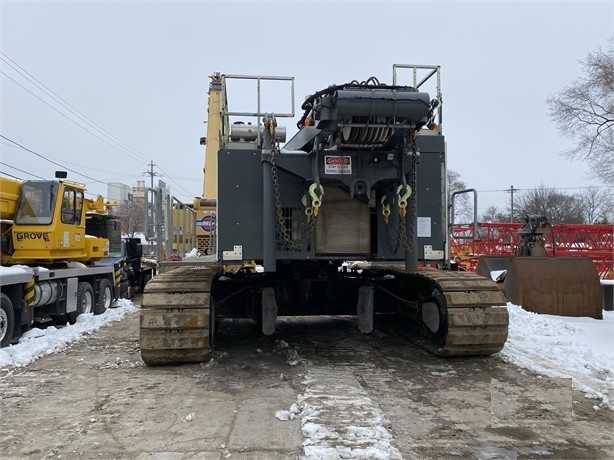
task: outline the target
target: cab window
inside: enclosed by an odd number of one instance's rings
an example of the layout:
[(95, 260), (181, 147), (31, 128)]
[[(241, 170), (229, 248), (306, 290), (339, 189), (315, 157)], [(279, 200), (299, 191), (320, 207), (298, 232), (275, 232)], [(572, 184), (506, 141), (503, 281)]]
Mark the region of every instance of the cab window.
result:
[(47, 225), (51, 223), (55, 207), (58, 190), (58, 183), (51, 181), (25, 181), (19, 198), (15, 220), (15, 224), (36, 224)]
[(62, 200), (61, 219), (63, 223), (75, 224), (79, 224), (81, 220), (81, 213), (83, 205), (83, 192), (68, 187), (65, 188)]

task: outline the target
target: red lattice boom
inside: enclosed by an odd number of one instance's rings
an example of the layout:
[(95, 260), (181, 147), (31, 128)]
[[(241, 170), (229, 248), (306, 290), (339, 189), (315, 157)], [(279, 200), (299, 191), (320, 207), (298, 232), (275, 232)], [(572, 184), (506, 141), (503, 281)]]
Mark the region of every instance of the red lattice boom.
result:
[[(551, 232), (545, 235), (547, 255), (552, 256), (584, 256), (592, 258), (595, 263), (597, 271), (602, 279), (614, 279), (614, 225), (600, 224), (553, 224)], [(463, 224), (455, 225), (450, 241), (450, 250), (452, 258), (468, 271), (475, 271), (479, 255), (515, 255), (515, 249), (519, 243), (518, 230), (522, 227), (523, 223), (479, 223), (476, 236), (472, 224)]]

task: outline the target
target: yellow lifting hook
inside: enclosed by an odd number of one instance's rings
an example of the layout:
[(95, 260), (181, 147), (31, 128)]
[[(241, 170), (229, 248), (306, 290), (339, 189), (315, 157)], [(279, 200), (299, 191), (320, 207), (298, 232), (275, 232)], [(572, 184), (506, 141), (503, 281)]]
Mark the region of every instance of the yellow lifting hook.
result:
[(388, 200), (387, 195), (384, 195), (381, 200), (382, 210), (383, 217), (385, 225), (388, 225), (390, 213), (391, 213), (390, 208), (390, 204), (386, 201)]
[[(322, 201), (322, 197), (324, 193), (323, 185), (314, 183), (309, 186), (309, 196), (310, 194), (313, 210), (313, 215), (315, 219), (318, 214)], [(318, 196), (316, 192), (316, 188), (320, 195)]]
[[(403, 185), (399, 185), (397, 189), (397, 195), (400, 215), (403, 219), (406, 215), (407, 201), (411, 195), (413, 189), (407, 184)], [(404, 192), (401, 196), (401, 194), (404, 188)]]
[(308, 195), (304, 194), (301, 199), (302, 203), (305, 207), (305, 213), (307, 217), (307, 222), (310, 222), (311, 218), (313, 214), (313, 211), (312, 207), (307, 205), (307, 196)]

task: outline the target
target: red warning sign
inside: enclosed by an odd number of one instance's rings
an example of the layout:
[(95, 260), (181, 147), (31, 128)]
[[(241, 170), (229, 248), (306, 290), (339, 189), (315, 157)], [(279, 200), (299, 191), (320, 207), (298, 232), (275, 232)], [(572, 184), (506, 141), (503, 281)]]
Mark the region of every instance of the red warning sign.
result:
[(352, 174), (351, 165), (351, 156), (336, 156), (326, 155), (325, 158), (325, 166), (324, 170), (325, 174), (338, 175), (348, 175)]

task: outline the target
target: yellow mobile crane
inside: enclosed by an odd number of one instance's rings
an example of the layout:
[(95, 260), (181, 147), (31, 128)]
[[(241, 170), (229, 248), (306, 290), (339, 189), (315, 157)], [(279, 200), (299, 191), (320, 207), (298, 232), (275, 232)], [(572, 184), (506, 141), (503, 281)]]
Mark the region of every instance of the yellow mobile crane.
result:
[(0, 176), (1, 259), (0, 280), (1, 292), (0, 327), (0, 343), (2, 348), (20, 337), (23, 328), (28, 328), (36, 320), (58, 317), (74, 322), (79, 314), (92, 312), (96, 314), (104, 313), (119, 292), (121, 259), (112, 256), (121, 252), (121, 234), (119, 221), (107, 213), (109, 203), (105, 203), (100, 195), (95, 201), (85, 197), (85, 185), (65, 180), (66, 174), (60, 172), (55, 174), (58, 180), (21, 180)]

